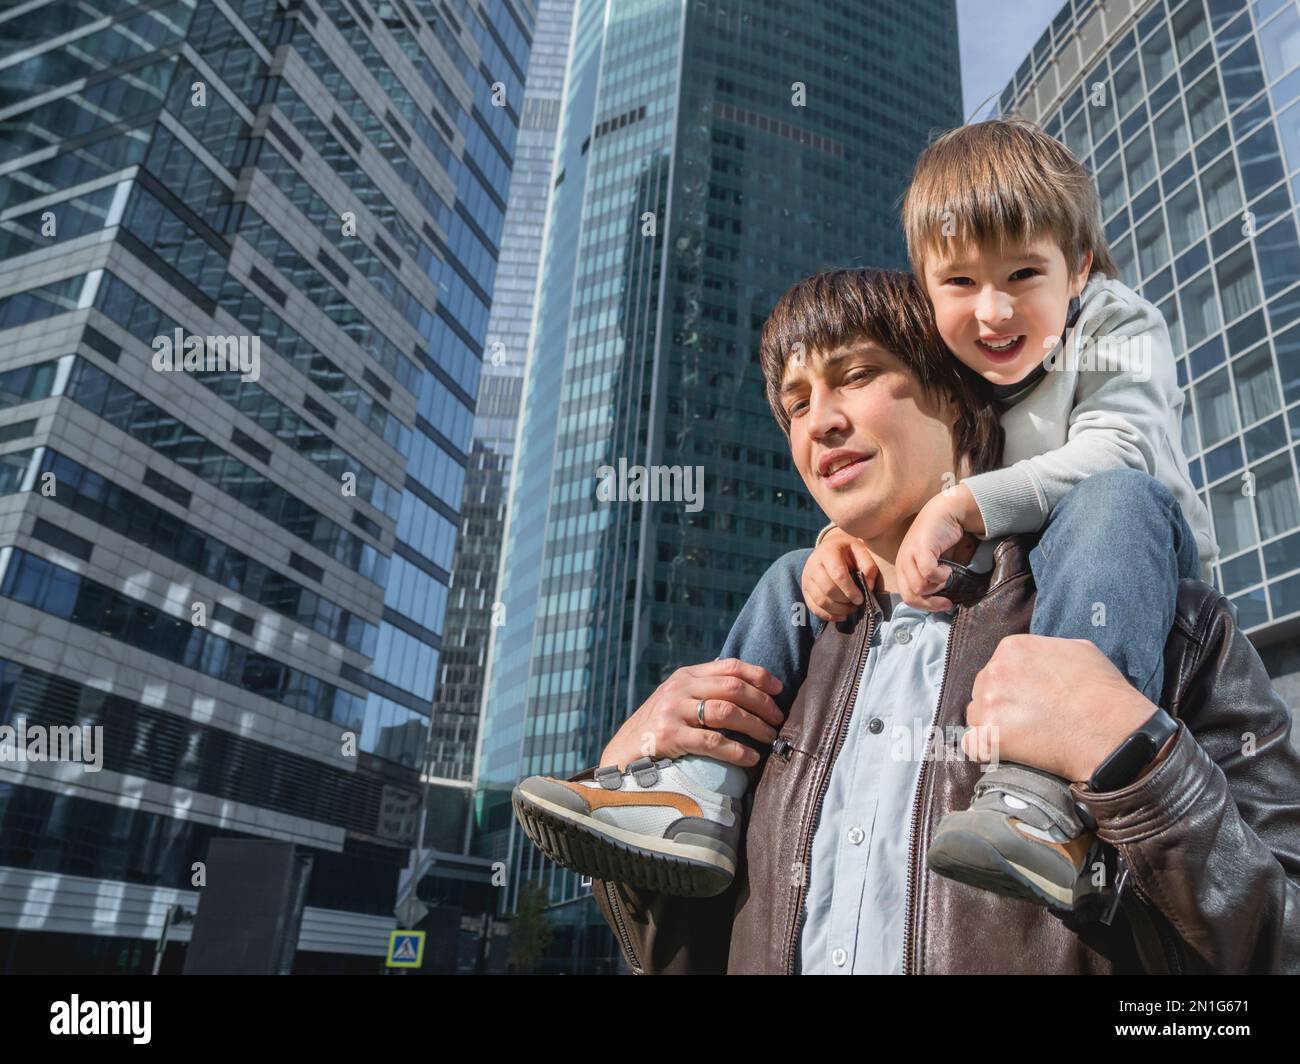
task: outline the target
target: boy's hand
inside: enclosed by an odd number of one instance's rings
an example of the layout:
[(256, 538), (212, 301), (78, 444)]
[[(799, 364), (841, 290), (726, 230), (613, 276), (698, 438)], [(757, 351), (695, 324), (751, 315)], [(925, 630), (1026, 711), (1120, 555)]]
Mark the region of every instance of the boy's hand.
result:
[[(981, 533), (984, 526), (969, 489), (961, 484), (948, 491), (934, 496), (918, 513), (900, 545), (895, 564), (896, 578), (903, 601), (914, 608), (930, 611), (947, 611), (953, 608), (951, 600), (938, 594), (946, 582), (951, 570), (941, 560), (944, 553), (956, 546), (972, 530), (967, 524), (977, 524)], [(971, 520), (971, 509), (975, 510), (975, 520)]]
[(853, 568), (862, 573), (867, 587), (872, 587), (877, 577), (877, 567), (864, 542), (837, 528), (828, 532), (809, 558), (803, 570), (801, 583), (804, 599), (810, 610), (821, 619), (831, 623), (848, 618), (865, 598), (851, 577)]

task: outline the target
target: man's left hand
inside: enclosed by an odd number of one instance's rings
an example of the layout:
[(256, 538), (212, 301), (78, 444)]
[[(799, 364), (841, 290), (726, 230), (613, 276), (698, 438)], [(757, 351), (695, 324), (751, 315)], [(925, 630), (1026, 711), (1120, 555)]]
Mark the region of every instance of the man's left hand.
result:
[(977, 751), (995, 750), (997, 759), (1035, 767), (1071, 781), (1085, 781), (1115, 748), (1158, 709), (1135, 689), (1095, 645), (1086, 640), (1020, 634), (1004, 638), (974, 681), (971, 701), (967, 709), (967, 725), (993, 730), (997, 745), (981, 742), (977, 732), (966, 732), (961, 741), (966, 757), (979, 760)]

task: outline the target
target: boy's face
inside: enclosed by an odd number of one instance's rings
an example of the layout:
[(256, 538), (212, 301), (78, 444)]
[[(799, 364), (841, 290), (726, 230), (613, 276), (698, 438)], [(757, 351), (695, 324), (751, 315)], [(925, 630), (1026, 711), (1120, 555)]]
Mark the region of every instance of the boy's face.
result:
[(950, 404), (937, 403), (924, 393), (915, 377), (894, 354), (866, 339), (857, 345), (828, 352), (812, 351), (805, 359), (789, 358), (783, 375), (781, 402), (790, 418), (790, 439), (794, 463), (815, 500), (837, 526), (868, 542), (900, 533), (928, 500), (952, 482), (953, 444), (952, 428), (957, 412)]
[(1048, 235), (1017, 248), (965, 248), (944, 256), (931, 256), (924, 265), (924, 284), (933, 305), (937, 328), (948, 347), (958, 359), (995, 386), (1019, 382), (1055, 348), (1065, 325), (1070, 299), (1082, 293), (1093, 258), (1089, 251), (1078, 273), (1072, 272), (1059, 245)]

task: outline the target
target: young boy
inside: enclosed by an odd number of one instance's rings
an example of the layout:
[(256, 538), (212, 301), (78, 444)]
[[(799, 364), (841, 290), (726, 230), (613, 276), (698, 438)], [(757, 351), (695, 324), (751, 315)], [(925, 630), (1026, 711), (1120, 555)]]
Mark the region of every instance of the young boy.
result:
[[(1212, 579), (1210, 563), (1217, 554), (1209, 515), (1190, 482), (1180, 440), (1182, 404), (1167, 327), (1156, 309), (1114, 278), (1093, 184), (1069, 150), (1028, 121), (1012, 119), (960, 127), (936, 141), (919, 159), (902, 209), (910, 262), (930, 298), (938, 331), (954, 356), (990, 384), (1004, 411), (1004, 468), (967, 478), (922, 508), (900, 548), (897, 566), (904, 601), (921, 609), (952, 609), (941, 593), (951, 569), (940, 558), (968, 532), (985, 539), (1043, 530), (1030, 559), (1038, 590), (1031, 633), (1093, 641), (1146, 698), (1159, 704), (1163, 683), (1163, 653), (1180, 577)], [(1064, 781), (1006, 764), (984, 774), (970, 809), (943, 819), (926, 856), (931, 871), (1068, 912), (1095, 889), (1089, 863), (1094, 838), (1078, 818)], [(828, 575), (862, 553), (838, 530), (825, 529), (805, 569), (803, 588), (811, 610), (826, 619), (842, 617), (847, 604), (861, 601)], [(1078, 873), (1073, 882), (1033, 874), (1033, 849), (1044, 846), (1066, 847)]]
[[(1031, 633), (1092, 640), (1143, 695), (1158, 704), (1163, 684), (1162, 654), (1180, 577), (1208, 578), (1216, 549), (1208, 515), (1189, 481), (1179, 436), (1182, 406), (1167, 329), (1157, 310), (1119, 282), (1107, 248), (1094, 186), (1070, 151), (1025, 120), (997, 120), (959, 128), (938, 139), (919, 158), (902, 214), (910, 261), (931, 302), (938, 331), (953, 356), (988, 382), (1003, 410), (1004, 467), (964, 478), (922, 507), (898, 551), (897, 568), (903, 601), (919, 609), (950, 610), (942, 591), (954, 568), (941, 557), (969, 534), (988, 540), (1011, 533), (1043, 531), (1030, 559), (1038, 591)], [(1067, 911), (1095, 890), (1090, 862), (1095, 842), (1074, 808), (1067, 783), (1031, 768), (1003, 764), (984, 773), (971, 808), (945, 817), (926, 856), (934, 872)], [(850, 573), (874, 580), (863, 545), (836, 530), (826, 529), (805, 567), (802, 584), (807, 605), (823, 620), (844, 618), (864, 600)], [(750, 784), (745, 769), (694, 755), (601, 770), (656, 787), (739, 798)], [(781, 682), (788, 703), (802, 675), (811, 641), (751, 641), (733, 649), (733, 656), (767, 669)], [(727, 875), (683, 879), (682, 893), (715, 893), (727, 887)], [(790, 626), (790, 602), (768, 602), (771, 631)], [(1044, 847), (1069, 856), (1049, 877), (1042, 875)], [(631, 852), (639, 852), (635, 827), (621, 826), (614, 837)], [(673, 859), (647, 845), (645, 860), (658, 864)]]

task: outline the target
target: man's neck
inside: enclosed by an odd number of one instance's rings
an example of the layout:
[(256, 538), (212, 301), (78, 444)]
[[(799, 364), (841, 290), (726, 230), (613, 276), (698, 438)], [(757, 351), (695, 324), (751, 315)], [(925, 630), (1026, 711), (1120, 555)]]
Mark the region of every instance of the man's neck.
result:
[[(886, 593), (895, 593), (899, 590), (896, 575), (897, 555), (910, 524), (876, 538), (864, 540), (880, 574), (873, 590)], [(961, 564), (968, 564), (978, 548), (980, 540), (972, 534), (967, 534), (955, 547), (946, 552), (946, 557)]]

